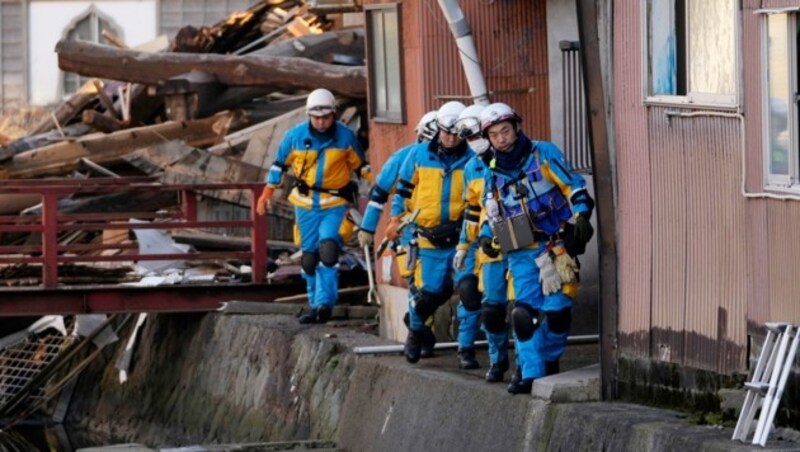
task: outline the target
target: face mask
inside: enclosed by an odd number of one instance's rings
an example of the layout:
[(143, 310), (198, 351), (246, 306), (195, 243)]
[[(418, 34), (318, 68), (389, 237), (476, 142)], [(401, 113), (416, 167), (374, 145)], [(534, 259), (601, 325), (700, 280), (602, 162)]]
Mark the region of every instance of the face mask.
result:
[(488, 140), (483, 138), (479, 138), (469, 142), (469, 146), (479, 155), (484, 153), (488, 149), (490, 145)]

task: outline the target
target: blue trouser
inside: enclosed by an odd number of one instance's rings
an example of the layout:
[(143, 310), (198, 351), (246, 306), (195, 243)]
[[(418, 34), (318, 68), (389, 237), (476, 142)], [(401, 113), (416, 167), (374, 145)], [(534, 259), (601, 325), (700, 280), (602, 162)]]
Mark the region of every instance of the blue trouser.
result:
[[(457, 317), (459, 322), (458, 339), (459, 349), (464, 349), (473, 348), (477, 333), (480, 327), (480, 309), (468, 310), (460, 300), (456, 309)], [(467, 251), (467, 256), (465, 260), (464, 270), (458, 273), (458, 277), (456, 280), (456, 287), (460, 283), (463, 278), (469, 275), (474, 275), (476, 263), (476, 252), (478, 247), (477, 242), (474, 242)]]
[[(347, 210), (347, 205), (324, 209), (311, 209), (295, 206), (295, 219), (299, 228), (301, 243), (301, 250), (305, 253), (317, 253), (321, 242), (328, 240), (335, 241), (340, 248), (342, 244), (339, 230)], [(310, 275), (303, 271), (303, 276), (306, 281), (309, 304), (312, 309), (322, 306), (327, 306), (331, 308), (336, 304), (338, 292), (338, 263), (332, 266), (318, 263), (314, 275)]]
[[(483, 289), (483, 304), (497, 307), (499, 311), (505, 312), (508, 302), (507, 280), (506, 275), (508, 267), (507, 259), (505, 257), (501, 260), (491, 261), (483, 263), (481, 269), (481, 274)], [(508, 330), (507, 325), (501, 332), (492, 332), (488, 330), (484, 321), (482, 328), (486, 336), (489, 352), (490, 362), (495, 363), (502, 361), (508, 361)]]
[(454, 272), (452, 268), (452, 262), (456, 251), (454, 247), (447, 249), (419, 249), (417, 267), (415, 271), (414, 282), (417, 290), (409, 290), (409, 329), (413, 331), (420, 331), (425, 327), (429, 317), (423, 318), (417, 313), (416, 307), (417, 303), (429, 302), (422, 299), (428, 294), (441, 296), (438, 301), (442, 304), (447, 301), (442, 298), (452, 293), (453, 281), (460, 280), (466, 272)]
[[(547, 296), (543, 295), (542, 288), (539, 279), (539, 269), (535, 262), (536, 257), (545, 251), (545, 246), (534, 249), (515, 250), (507, 254), (509, 269), (513, 277), (513, 285), (516, 299), (515, 304), (519, 305), (524, 304), (545, 314), (563, 310), (572, 306), (572, 300), (560, 290)], [(537, 378), (545, 376), (544, 361), (557, 361), (563, 353), (566, 345), (568, 332), (555, 333), (549, 329), (545, 316), (543, 320), (535, 331), (532, 337), (525, 341), (520, 341), (515, 332), (517, 361), (521, 367), (523, 378)]]

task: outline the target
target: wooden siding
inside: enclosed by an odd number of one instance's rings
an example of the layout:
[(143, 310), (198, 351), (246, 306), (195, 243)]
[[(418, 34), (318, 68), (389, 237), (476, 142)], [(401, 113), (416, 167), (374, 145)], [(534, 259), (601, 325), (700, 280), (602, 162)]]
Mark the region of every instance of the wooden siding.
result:
[(27, 38), (27, 18), (25, 12), (25, 6), (21, 0), (14, 2), (0, 2), (0, 111), (23, 107), (27, 100), (27, 70), (26, 66)]

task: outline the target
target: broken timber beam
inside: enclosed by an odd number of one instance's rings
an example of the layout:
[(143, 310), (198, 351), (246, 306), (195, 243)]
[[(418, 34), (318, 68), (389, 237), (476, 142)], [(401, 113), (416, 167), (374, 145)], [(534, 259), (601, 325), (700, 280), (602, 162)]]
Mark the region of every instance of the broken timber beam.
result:
[(29, 135), (35, 135), (47, 132), (56, 128), (55, 120), (59, 126), (63, 127), (78, 114), (97, 97), (97, 90), (94, 84), (94, 80), (90, 80), (84, 84), (81, 88), (66, 101), (59, 106), (52, 115), (44, 119), (29, 132)]
[(113, 117), (99, 112), (95, 110), (84, 110), (82, 114), (82, 122), (87, 125), (100, 132), (109, 133), (123, 129), (126, 125), (124, 123)]
[(158, 85), (169, 78), (195, 70), (214, 75), (221, 83), (231, 86), (269, 86), (284, 90), (288, 88), (303, 89), (325, 88), (345, 96), (361, 98), (366, 97), (366, 71), (364, 66), (340, 66), (316, 62), (303, 58), (280, 57), (260, 55), (235, 56), (231, 55), (174, 53), (149, 53), (95, 44), (84, 41), (61, 40), (56, 47), (60, 69), (88, 76), (153, 85)]
[(127, 153), (161, 142), (176, 139), (206, 139), (218, 135), (215, 125), (220, 122), (228, 122), (230, 114), (224, 113), (212, 117), (194, 121), (170, 122), (149, 126), (127, 129), (109, 134), (95, 134), (27, 151), (16, 155), (0, 167), (0, 178), (16, 179), (21, 178), (32, 178), (50, 175), (59, 175), (77, 168), (80, 158), (85, 157), (100, 165), (118, 161)]

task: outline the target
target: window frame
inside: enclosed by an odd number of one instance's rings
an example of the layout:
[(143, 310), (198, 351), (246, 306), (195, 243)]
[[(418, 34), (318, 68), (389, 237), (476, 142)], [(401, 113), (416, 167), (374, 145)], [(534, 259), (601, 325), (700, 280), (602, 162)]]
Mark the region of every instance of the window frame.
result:
[[(404, 75), (404, 62), (402, 44), (402, 9), (400, 3), (363, 5), (366, 33), (367, 76), (368, 80), (368, 108), (370, 120), (377, 122), (400, 124), (406, 124), (406, 103), (404, 93), (405, 80)], [(398, 60), (397, 64), (399, 73), (397, 90), (400, 98), (399, 111), (388, 110), (384, 111), (378, 110), (376, 95), (378, 81), (374, 75), (376, 61), (372, 58), (377, 44), (373, 38), (374, 26), (370, 16), (374, 14), (379, 14), (384, 18), (386, 12), (394, 12), (397, 19), (397, 48)], [(387, 83), (387, 93), (395, 91)], [(380, 44), (385, 48), (385, 34)], [(384, 68), (386, 59), (384, 60)]]
[[(653, 94), (651, 87), (651, 68), (650, 39), (651, 31), (649, 27), (650, 21), (649, 13), (652, 0), (640, 0), (641, 12), (640, 16), (642, 33), (641, 52), (642, 69), (641, 73), (642, 89), (642, 101), (644, 105), (655, 105), (681, 107), (708, 107), (717, 110), (735, 110), (739, 108), (742, 102), (741, 39), (741, 17), (734, 0), (730, 0), (733, 4), (732, 12), (733, 28), (733, 77), (734, 94), (725, 94), (694, 92), (690, 91), (691, 75), (689, 41), (691, 37), (688, 30), (689, 26), (689, 7), (685, 4), (683, 31), (687, 35), (684, 39), (686, 47), (683, 51), (683, 56), (677, 56), (685, 61), (682, 66), (686, 85), (686, 94)], [(675, 0), (688, 2), (697, 0)], [(676, 52), (680, 52), (679, 48)]]
[(763, 179), (765, 188), (771, 191), (794, 193), (800, 193), (800, 112), (797, 99), (787, 99), (790, 105), (786, 113), (786, 120), (788, 125), (789, 139), (787, 152), (788, 166), (787, 174), (772, 173), (772, 152), (771, 115), (771, 101), (769, 81), (769, 42), (768, 17), (772, 14), (787, 14), (786, 34), (788, 46), (786, 50), (788, 58), (787, 64), (788, 72), (788, 88), (790, 92), (800, 92), (800, 76), (798, 72), (800, 46), (797, 41), (800, 31), (800, 7), (793, 7), (770, 10), (758, 10), (754, 12), (761, 15), (759, 22), (761, 77), (762, 82), (759, 90), (762, 111), (761, 124)]
[[(110, 15), (101, 12), (93, 3), (83, 12), (74, 17), (66, 26), (63, 30), (62, 35), (62, 39), (68, 39), (71, 32), (83, 21), (87, 19), (91, 20), (90, 27), (93, 35), (91, 43), (101, 43), (103, 38), (100, 24), (102, 20), (107, 23), (111, 31), (119, 38), (124, 41), (124, 29)], [(65, 100), (69, 98), (78, 91), (85, 82), (81, 83), (81, 79), (89, 80), (92, 77), (86, 77), (76, 73), (60, 71), (59, 84), (59, 91), (61, 98)], [(78, 85), (76, 91), (72, 92), (67, 92), (67, 78), (71, 76), (77, 76), (78, 80)]]

